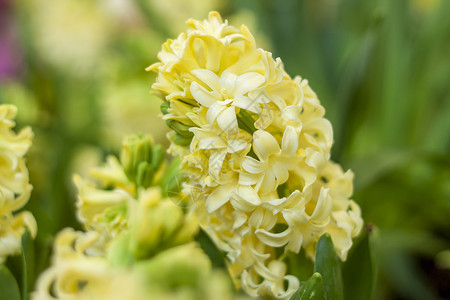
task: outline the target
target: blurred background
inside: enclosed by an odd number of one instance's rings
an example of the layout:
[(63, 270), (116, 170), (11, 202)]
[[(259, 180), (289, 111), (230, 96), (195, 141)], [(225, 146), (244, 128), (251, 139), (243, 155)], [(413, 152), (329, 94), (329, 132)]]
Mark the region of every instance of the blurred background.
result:
[(450, 1), (446, 0), (308, 0), (225, 0), (194, 1), (180, 0), (30, 0), (24, 1), (0, 0), (0, 103), (12, 103), (19, 107), (18, 128), (31, 125), (35, 134), (33, 147), (27, 157), (34, 191), (27, 207), (37, 218), (39, 231), (35, 246), (36, 275), (47, 267), (53, 236), (66, 226), (78, 227), (74, 208), (75, 196), (72, 180), (73, 172), (85, 174), (87, 169), (100, 163), (107, 154), (118, 153), (123, 135), (140, 132), (153, 134), (156, 141), (166, 145), (166, 126), (158, 117), (160, 100), (148, 93), (155, 76), (143, 70), (155, 61), (162, 43), (187, 28), (184, 23), (188, 18), (206, 18), (209, 10), (218, 10), (234, 27), (245, 23), (255, 36), (259, 46), (282, 58), (288, 74), (306, 77), (321, 100), (334, 127), (334, 145), (331, 158), (355, 172), (355, 199), (360, 205), (366, 222), (373, 225), (377, 232), (375, 257), (378, 271), (375, 299), (450, 299)]

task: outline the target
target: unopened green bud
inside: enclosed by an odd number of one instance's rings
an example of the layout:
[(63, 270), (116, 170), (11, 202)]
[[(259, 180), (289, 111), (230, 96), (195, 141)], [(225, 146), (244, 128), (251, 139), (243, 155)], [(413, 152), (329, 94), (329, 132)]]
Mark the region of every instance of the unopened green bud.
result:
[(154, 175), (154, 169), (152, 165), (145, 161), (139, 163), (136, 174), (136, 184), (145, 188), (149, 187), (152, 183)]
[(163, 101), (163, 102), (160, 107), (161, 112), (165, 115), (169, 113), (168, 110), (170, 107), (170, 102), (168, 101)]
[(122, 147), (121, 158), (121, 162), (124, 169), (125, 173), (130, 181), (135, 182), (138, 186), (149, 187), (152, 183), (154, 175), (164, 160), (164, 153), (162, 153), (161, 147), (152, 145), (153, 141), (149, 135), (132, 135), (124, 139)]
[(167, 198), (162, 198), (162, 196), (160, 188), (151, 188), (146, 190), (142, 190), (139, 197), (139, 205), (135, 213), (131, 227), (132, 240), (131, 241), (131, 247), (134, 257), (139, 260), (147, 258), (165, 249), (169, 248), (192, 241), (195, 234), (198, 228), (198, 222), (194, 215), (190, 215), (186, 216), (181, 208)]
[(169, 119), (170, 120), (166, 120), (166, 122), (167, 126), (174, 130), (176, 132), (184, 137), (192, 139), (192, 138), (194, 134), (188, 130), (192, 127), (187, 125), (186, 125), (178, 121)]
[(187, 138), (183, 136), (178, 133), (176, 133), (176, 134), (172, 136), (172, 142), (176, 144), (177, 145), (182, 146), (186, 146), (190, 145), (190, 144), (192, 140), (192, 136), (191, 138)]

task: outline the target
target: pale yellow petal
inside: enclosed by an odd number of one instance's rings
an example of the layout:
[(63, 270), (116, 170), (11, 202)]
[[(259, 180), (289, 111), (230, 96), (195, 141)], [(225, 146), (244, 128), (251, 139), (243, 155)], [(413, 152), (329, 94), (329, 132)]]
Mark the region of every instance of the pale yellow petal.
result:
[(267, 164), (248, 156), (246, 156), (242, 162), (242, 168), (246, 171), (253, 174), (258, 174), (262, 173), (266, 170), (267, 166)]
[(190, 88), (191, 93), (195, 100), (199, 103), (204, 106), (209, 107), (215, 103), (216, 102), (221, 100), (221, 97), (217, 92), (213, 91), (208, 91), (197, 83), (196, 82), (192, 82)]
[(206, 118), (208, 122), (211, 126), (218, 117), (227, 107), (227, 105), (222, 105), (220, 102), (222, 101), (217, 101), (209, 107), (208, 112), (207, 110)]
[(262, 130), (257, 130), (253, 135), (253, 141), (254, 151), (260, 160), (265, 161), (269, 158), (270, 155), (277, 154), (280, 152), (280, 146), (276, 140), (271, 134), (266, 131)]
[(231, 184), (227, 184), (229, 185), (223, 185), (213, 191), (208, 197), (206, 201), (206, 208), (209, 213), (211, 213), (215, 211), (227, 202), (228, 202), (231, 196), (231, 194), (235, 188), (235, 185)]
[(287, 126), (284, 132), (282, 140), (282, 145), (281, 147), (283, 155), (291, 156), (295, 154), (297, 152), (298, 146), (298, 136), (293, 126)]
[(248, 72), (241, 75), (237, 78), (234, 90), (234, 94), (239, 95), (244, 95), (250, 91), (252, 91), (259, 87), (260, 85), (264, 83), (265, 79), (266, 78), (262, 75), (258, 73), (254, 72)]
[(275, 247), (281, 247), (287, 244), (290, 240), (291, 228), (287, 228), (286, 230), (280, 233), (273, 233), (263, 229), (259, 229), (255, 231), (256, 234), (259, 239), (264, 243), (270, 246)]
[(197, 69), (190, 72), (194, 75), (207, 85), (211, 90), (220, 91), (221, 87), (219, 83), (219, 77), (213, 72), (209, 70), (205, 69)]
[(255, 207), (261, 204), (261, 201), (257, 193), (252, 187), (239, 185), (235, 193), (233, 193), (233, 197), (231, 199), (231, 203), (235, 209), (240, 210), (238, 211), (248, 212), (252, 211)]
[(239, 131), (238, 130), (238, 125), (236, 116), (235, 107), (231, 106), (232, 107), (228, 107), (221, 112), (217, 119), (217, 122), (219, 126), (223, 131), (229, 135), (237, 135)]

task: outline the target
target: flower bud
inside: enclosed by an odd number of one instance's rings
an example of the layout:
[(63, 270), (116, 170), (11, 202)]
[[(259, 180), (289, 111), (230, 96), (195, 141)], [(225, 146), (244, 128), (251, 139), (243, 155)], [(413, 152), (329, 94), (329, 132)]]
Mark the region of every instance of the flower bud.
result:
[(164, 156), (161, 147), (153, 146), (151, 137), (147, 135), (132, 135), (126, 138), (125, 138), (122, 146), (121, 159), (121, 163), (129, 180), (133, 182), (138, 186), (146, 188), (152, 184), (155, 173), (157, 172), (163, 161)]
[(197, 219), (185, 215), (181, 207), (178, 206), (168, 198), (163, 199), (159, 188), (152, 188), (150, 189), (141, 191), (138, 204), (134, 211), (135, 215), (130, 218), (133, 222), (131, 226), (131, 236), (130, 247), (136, 259), (142, 259), (147, 258), (165, 249), (189, 242), (193, 239), (193, 235), (197, 232)]

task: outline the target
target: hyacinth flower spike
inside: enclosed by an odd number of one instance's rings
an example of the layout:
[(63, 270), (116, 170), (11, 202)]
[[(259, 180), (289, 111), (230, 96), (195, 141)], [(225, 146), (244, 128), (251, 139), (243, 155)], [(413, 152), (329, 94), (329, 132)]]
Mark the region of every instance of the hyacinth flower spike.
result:
[(252, 296), (269, 296), (279, 299), (289, 299), (299, 287), (299, 280), (290, 274), (282, 253), (303, 251), (314, 260), (316, 246), (320, 236), (329, 232), (338, 256), (344, 260), (355, 236), (360, 232), (363, 223), (358, 205), (350, 199), (352, 192), (352, 172), (343, 172), (341, 167), (329, 160), (333, 136), (330, 122), (324, 117), (325, 111), (307, 81), (299, 77), (291, 78), (285, 71), (280, 59), (274, 59), (270, 53), (256, 47), (256, 42), (246, 26), (236, 28), (223, 21), (217, 12), (211, 12), (205, 21), (190, 20), (186, 23), (190, 28), (175, 39), (166, 41), (158, 55), (159, 61), (147, 69), (158, 73), (152, 90), (164, 100), (161, 106), (163, 117), (173, 131), (168, 134), (171, 144), (169, 152), (181, 158), (185, 176), (184, 193), (191, 196), (191, 210), (198, 218), (203, 229), (226, 255), (229, 270), (236, 285)]

